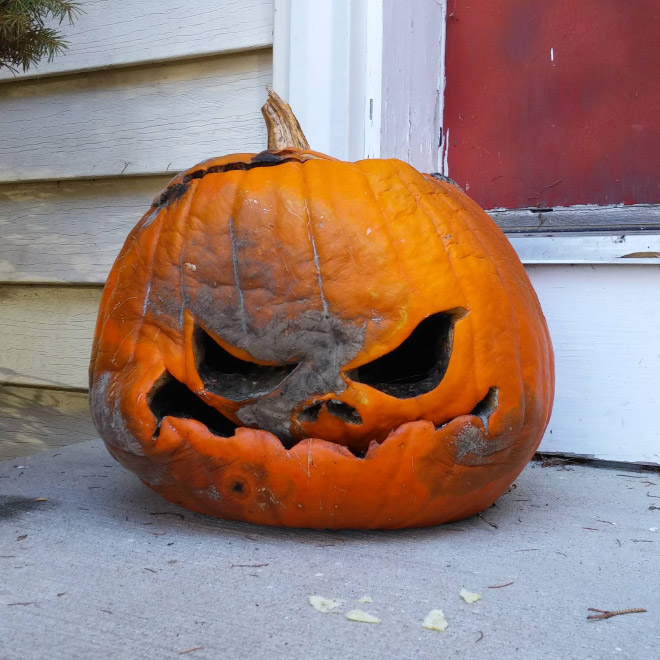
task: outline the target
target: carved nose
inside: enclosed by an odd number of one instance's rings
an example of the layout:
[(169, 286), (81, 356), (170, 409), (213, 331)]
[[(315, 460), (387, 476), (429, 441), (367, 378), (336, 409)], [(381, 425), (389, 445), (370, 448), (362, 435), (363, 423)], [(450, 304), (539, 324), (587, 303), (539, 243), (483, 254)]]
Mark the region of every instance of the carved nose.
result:
[(332, 399), (327, 401), (318, 402), (306, 407), (298, 413), (297, 418), (299, 422), (308, 423), (313, 423), (317, 421), (322, 409), (325, 407), (328, 413), (336, 417), (349, 424), (357, 425), (362, 424), (363, 421), (359, 413), (355, 408), (348, 404), (336, 399)]

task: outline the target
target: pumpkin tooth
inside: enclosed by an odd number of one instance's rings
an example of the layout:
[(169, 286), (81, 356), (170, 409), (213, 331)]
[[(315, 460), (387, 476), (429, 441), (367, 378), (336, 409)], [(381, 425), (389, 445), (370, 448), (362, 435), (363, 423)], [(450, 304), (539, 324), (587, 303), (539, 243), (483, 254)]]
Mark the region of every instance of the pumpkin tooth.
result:
[(482, 400), (478, 403), (476, 405), (470, 414), (480, 418), (483, 424), (485, 433), (488, 434), (488, 426), (490, 418), (498, 408), (499, 388), (492, 386)]

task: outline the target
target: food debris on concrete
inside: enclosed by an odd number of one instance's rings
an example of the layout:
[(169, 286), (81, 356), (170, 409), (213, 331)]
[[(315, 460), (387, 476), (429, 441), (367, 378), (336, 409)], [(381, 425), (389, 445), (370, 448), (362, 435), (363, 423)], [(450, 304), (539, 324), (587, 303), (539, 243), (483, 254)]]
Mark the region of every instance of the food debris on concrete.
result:
[(319, 595), (311, 595), (308, 600), (311, 606), (318, 611), (325, 614), (330, 613), (341, 613), (341, 609), (345, 603), (345, 601), (340, 599), (327, 598)]
[(356, 622), (376, 624), (382, 623), (380, 619), (362, 610), (358, 609), (355, 609), (350, 611), (345, 615), (348, 620)]
[(459, 593), (460, 597), (467, 603), (471, 604), (481, 599), (482, 598), (481, 594), (471, 592), (465, 589), (461, 589)]
[(448, 623), (444, 615), (443, 609), (433, 609), (428, 613), (423, 622), (422, 625), (426, 629), (443, 632), (447, 629)]

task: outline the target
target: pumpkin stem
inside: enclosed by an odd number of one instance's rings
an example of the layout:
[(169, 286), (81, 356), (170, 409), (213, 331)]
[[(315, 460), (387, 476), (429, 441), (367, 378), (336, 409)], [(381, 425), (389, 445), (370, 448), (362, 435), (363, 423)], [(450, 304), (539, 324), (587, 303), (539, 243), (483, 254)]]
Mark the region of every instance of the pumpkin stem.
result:
[(268, 150), (274, 151), (292, 148), (303, 150), (309, 150), (309, 145), (299, 124), (289, 105), (271, 89), (267, 87), (268, 95), (268, 101), (260, 108), (266, 124), (268, 135)]

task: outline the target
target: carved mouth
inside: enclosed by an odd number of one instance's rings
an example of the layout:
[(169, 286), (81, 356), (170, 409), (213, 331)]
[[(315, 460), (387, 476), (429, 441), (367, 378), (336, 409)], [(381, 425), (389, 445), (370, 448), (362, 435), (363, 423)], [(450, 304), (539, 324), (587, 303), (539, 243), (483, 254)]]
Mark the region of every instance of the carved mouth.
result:
[[(207, 403), (169, 373), (165, 372), (163, 376), (155, 383), (148, 397), (149, 406), (157, 422), (154, 438), (159, 435), (162, 422), (165, 417), (171, 417), (198, 421), (206, 426), (210, 432), (219, 437), (226, 438), (233, 437), (240, 426)], [(485, 433), (488, 433), (488, 422), (498, 405), (498, 387), (491, 387), (482, 400), (478, 402), (469, 414), (481, 420)], [(299, 440), (284, 441), (278, 438), (286, 449), (291, 449)], [(349, 447), (345, 447), (357, 457), (363, 458), (366, 451), (354, 451)], [(441, 428), (447, 425), (452, 419), (435, 428)]]
[(205, 425), (212, 433), (221, 437), (232, 437), (239, 426), (197, 396), (185, 385), (173, 377), (168, 371), (163, 376), (156, 382), (148, 398), (150, 408), (157, 421), (157, 425), (154, 435), (158, 435), (162, 421), (167, 416), (198, 421)]

